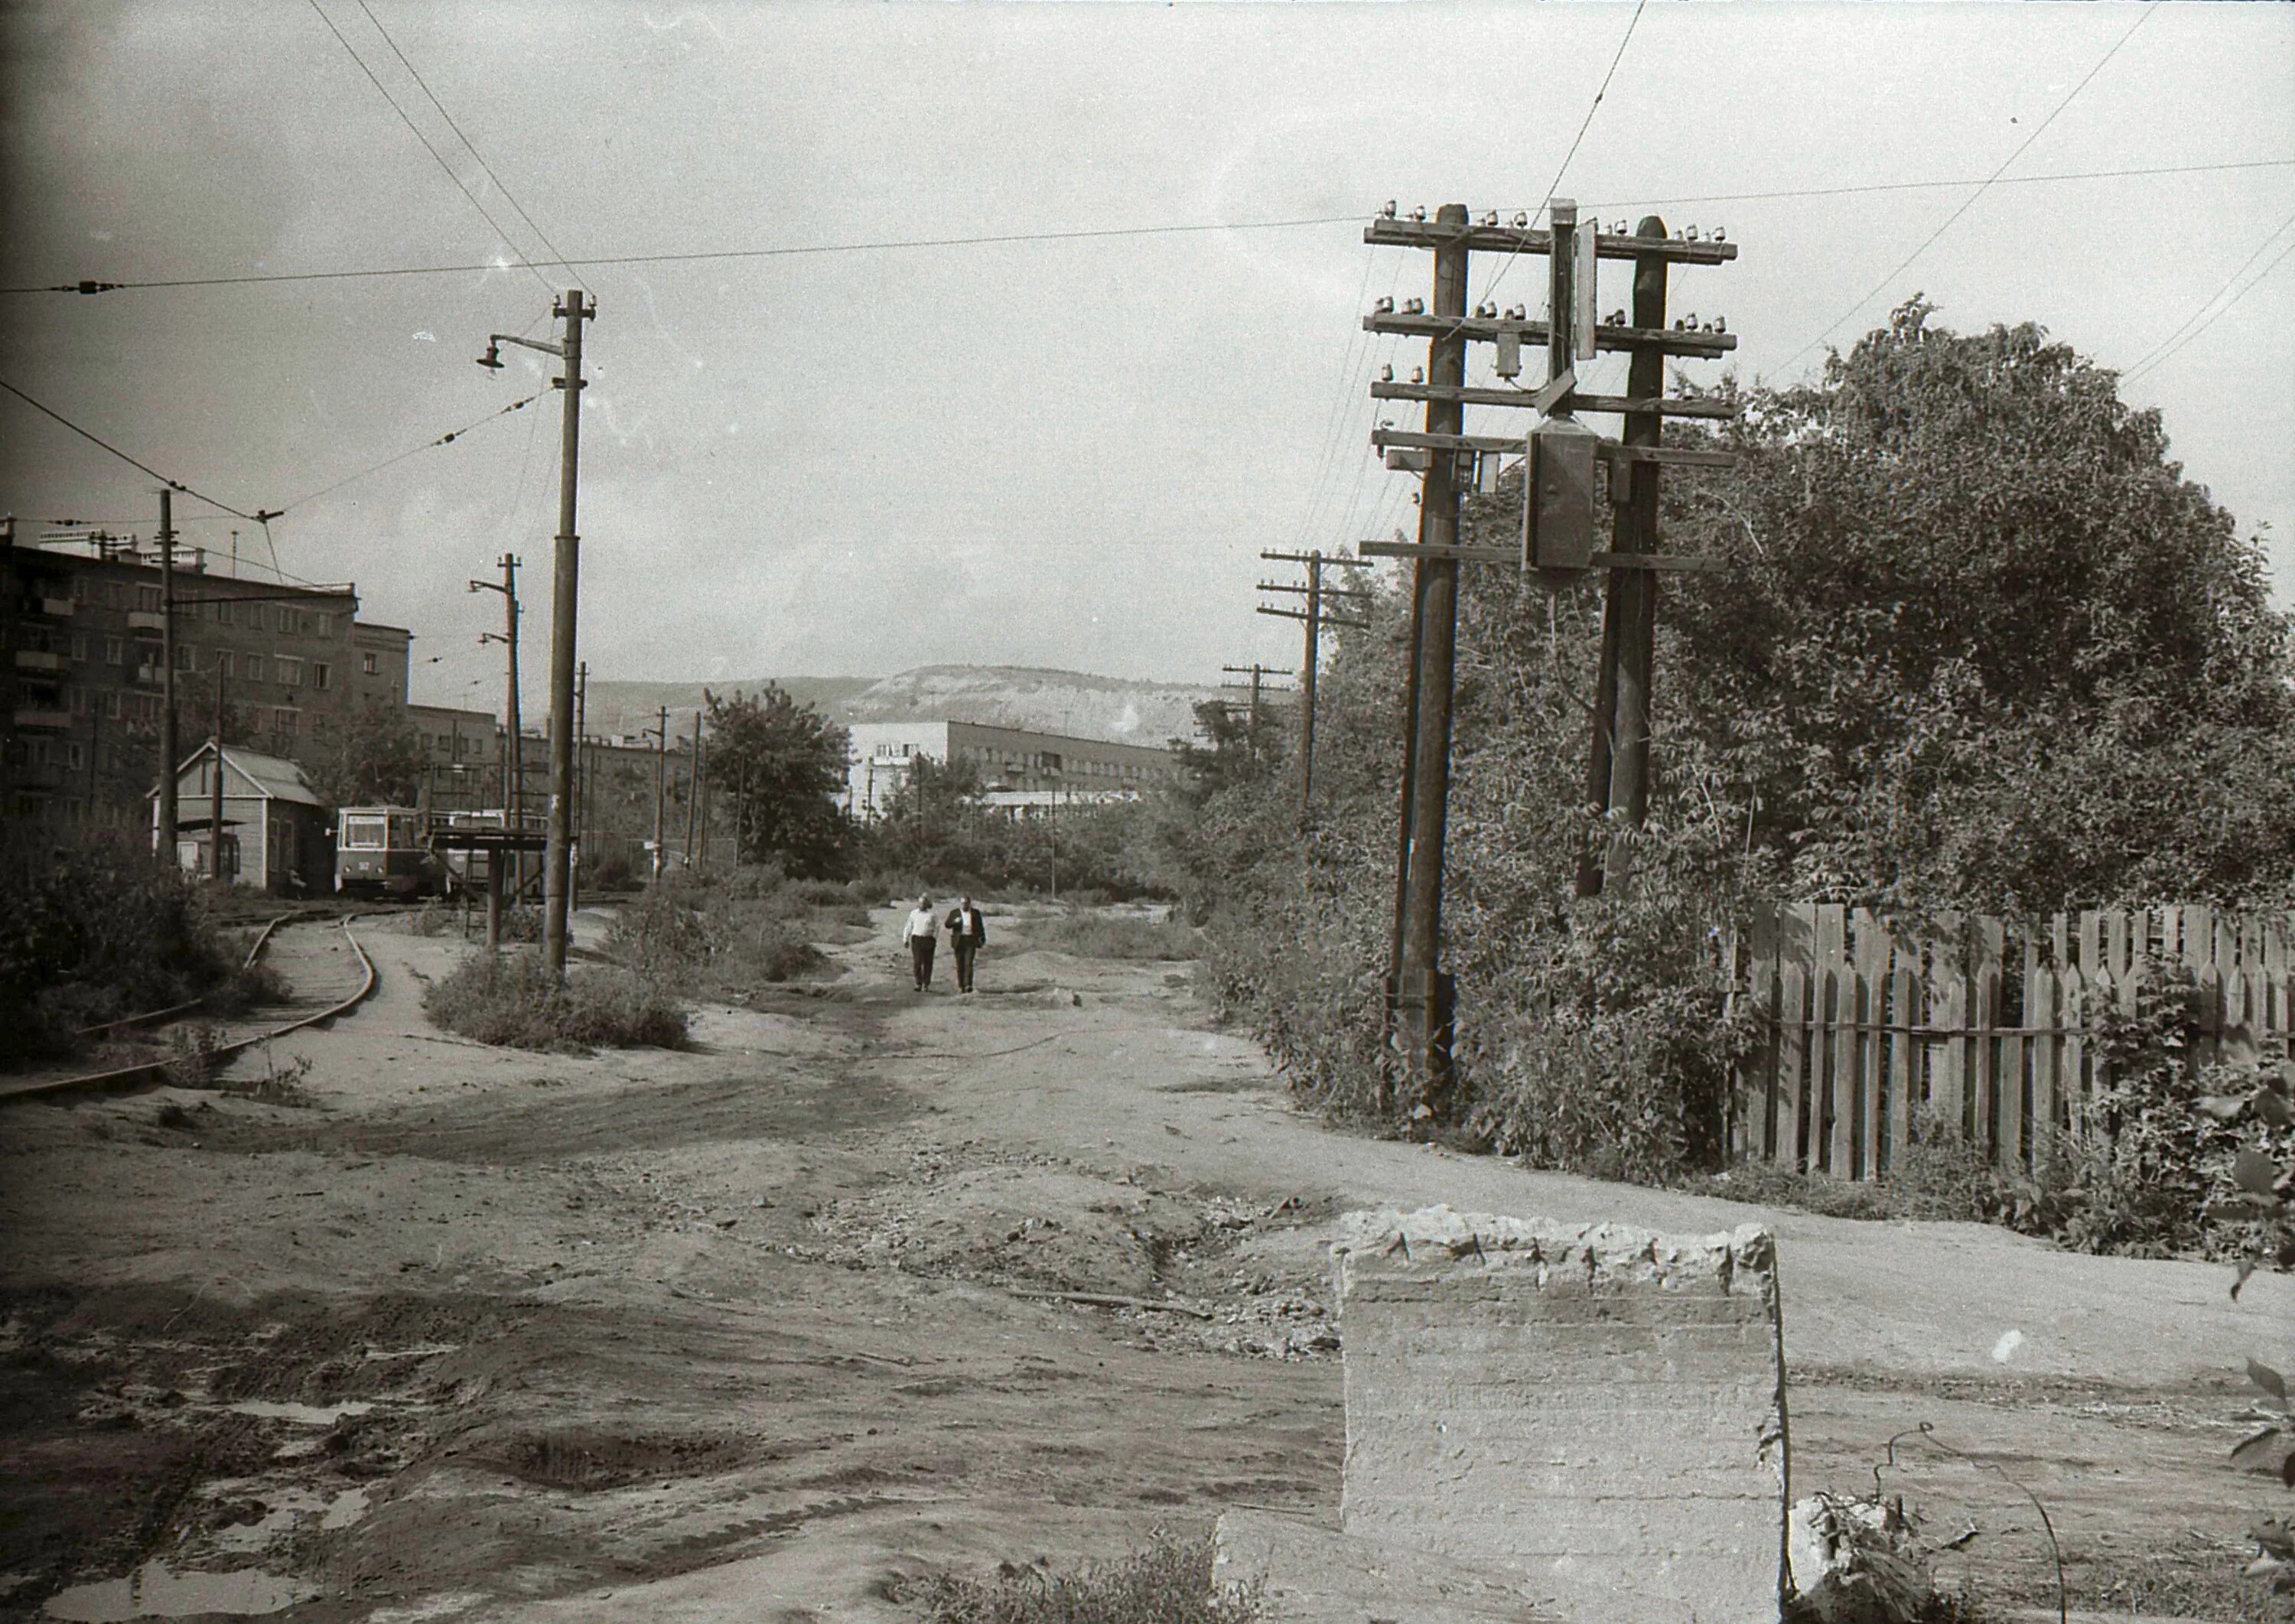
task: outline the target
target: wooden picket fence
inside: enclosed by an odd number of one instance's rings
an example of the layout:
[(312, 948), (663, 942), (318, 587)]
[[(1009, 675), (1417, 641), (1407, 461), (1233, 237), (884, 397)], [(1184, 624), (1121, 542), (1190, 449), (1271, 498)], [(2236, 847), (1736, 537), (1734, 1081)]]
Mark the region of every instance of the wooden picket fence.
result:
[(2295, 982), (2295, 914), (2223, 915), (2202, 906), (2079, 912), (2029, 930), (1981, 916), (1944, 916), (1923, 936), (1892, 931), (1869, 910), (1812, 904), (1783, 909), (1749, 922), (1728, 947), (1764, 1036), (1733, 1082), (1727, 1128), (1732, 1156), (1859, 1180), (1886, 1177), (1921, 1112), (1932, 1109), (2005, 1170), (2026, 1170), (2086, 1127), (2086, 1105), (2108, 1080), (2082, 1009), (2133, 1008), (2143, 979), (2179, 963), (2192, 970), (2190, 1063), (2250, 1063), (2288, 1057)]

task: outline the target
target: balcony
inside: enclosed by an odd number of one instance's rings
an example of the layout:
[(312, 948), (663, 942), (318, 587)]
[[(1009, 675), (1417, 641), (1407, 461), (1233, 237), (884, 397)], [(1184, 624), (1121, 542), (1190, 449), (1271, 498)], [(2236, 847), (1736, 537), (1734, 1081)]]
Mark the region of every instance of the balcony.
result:
[(36, 593), (27, 600), (26, 607), (29, 613), (55, 619), (66, 619), (74, 616), (76, 605), (69, 596), (51, 596)]
[(164, 632), (167, 618), (163, 611), (149, 611), (138, 610), (129, 612), (127, 616), (127, 624), (132, 630), (155, 632)]
[(132, 672), (132, 681), (135, 683), (157, 687), (161, 684), (162, 668), (158, 663), (138, 665)]
[(14, 654), (14, 665), (18, 670), (47, 673), (61, 673), (67, 668), (67, 657), (58, 653), (32, 649), (17, 649)]
[(61, 731), (69, 730), (71, 725), (71, 718), (67, 709), (39, 706), (18, 706), (13, 713), (13, 725), (20, 730)]

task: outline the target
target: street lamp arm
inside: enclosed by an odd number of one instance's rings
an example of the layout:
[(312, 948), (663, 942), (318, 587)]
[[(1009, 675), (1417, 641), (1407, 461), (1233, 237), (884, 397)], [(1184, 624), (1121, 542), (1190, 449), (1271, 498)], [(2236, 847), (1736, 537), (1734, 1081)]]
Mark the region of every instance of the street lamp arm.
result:
[(510, 343), (565, 359), (565, 347), (558, 343), (535, 340), (512, 335), (489, 334), (490, 347), (502, 343)]

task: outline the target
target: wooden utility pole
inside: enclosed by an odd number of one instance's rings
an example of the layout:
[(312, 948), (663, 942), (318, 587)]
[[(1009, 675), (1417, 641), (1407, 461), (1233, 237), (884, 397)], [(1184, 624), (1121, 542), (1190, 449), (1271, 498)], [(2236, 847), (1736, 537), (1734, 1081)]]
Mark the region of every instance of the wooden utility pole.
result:
[(664, 870), (666, 853), (664, 849), (666, 779), (666, 706), (657, 707), (657, 725), (649, 732), (657, 739), (657, 778), (653, 827), (651, 873), (653, 878), (658, 881)]
[(211, 769), (209, 878), (219, 885), (225, 877), (223, 857), (224, 789), (224, 714), (225, 698), (225, 679), (224, 664), (219, 652), (216, 663), (216, 694), (213, 723), (210, 733)]
[(568, 290), (551, 314), (564, 322), (562, 339), (556, 343), (494, 333), (478, 364), (500, 371), (500, 346), (507, 342), (558, 357), (564, 368), (552, 385), (563, 392), (559, 527), (554, 541), (550, 708), (551, 796), (544, 867), (544, 961), (553, 975), (562, 977), (568, 943), (571, 874), (575, 698), (577, 645), (579, 548), (576, 516), (584, 322), (596, 317), (597, 306), (578, 289)]
[(1246, 734), (1246, 748), (1249, 758), (1257, 761), (1260, 752), (1262, 679), (1271, 676), (1286, 677), (1295, 674), (1288, 670), (1269, 667), (1255, 662), (1248, 665), (1226, 665), (1221, 668), (1224, 673), (1248, 677), (1247, 684), (1229, 684), (1226, 686), (1246, 686), (1249, 692)]
[[(1466, 560), (1510, 561), (1551, 588), (1593, 567), (1613, 570), (1603, 665), (1610, 709), (1597, 717), (1597, 805), (1639, 819), (1646, 810), (1649, 653), (1655, 569), (1709, 567), (1706, 561), (1655, 552), (1656, 470), (1662, 463), (1725, 468), (1736, 461), (1729, 453), (1660, 445), (1661, 414), (1727, 419), (1736, 410), (1727, 402), (1665, 400), (1660, 395), (1665, 355), (1719, 356), (1736, 342), (1717, 328), (1666, 330), (1663, 309), (1667, 263), (1719, 265), (1736, 257), (1734, 243), (1669, 239), (1654, 216), (1635, 234), (1603, 236), (1590, 219), (1580, 228), (1573, 201), (1554, 199), (1548, 228), (1500, 227), (1494, 214), (1474, 224), (1463, 206), (1445, 206), (1433, 220), (1380, 218), (1365, 232), (1366, 242), (1430, 249), (1435, 259), (1433, 309), (1414, 300), (1398, 314), (1389, 299), (1364, 321), (1365, 331), (1426, 338), (1430, 358), (1422, 380), (1374, 382), (1372, 397), (1425, 403), (1424, 431), (1377, 429), (1371, 438), (1393, 467), (1423, 475), (1418, 542), (1362, 544), (1364, 554), (1414, 559), (1411, 682), (1397, 875), (1397, 923), (1389, 968), (1401, 1042), (1421, 1099), (1440, 1115), (1448, 1103), (1450, 983), (1439, 962), (1458, 568)], [(1520, 548), (1458, 545), (1458, 494), (1467, 458), (1523, 454), (1525, 523)], [(1550, 320), (1531, 321), (1524, 306), (1465, 308), (1468, 250), (1542, 255), (1550, 260)], [(1465, 386), (1463, 353), (1467, 341), (1493, 343), (1500, 379), (1517, 377), (1525, 342), (1548, 347), (1548, 382), (1540, 389)], [(1599, 257), (1637, 262), (1633, 322), (1595, 320), (1593, 268)], [(1596, 396), (1577, 390), (1573, 364), (1605, 348), (1634, 355), (1628, 396)], [(1547, 418), (1527, 438), (1465, 434), (1466, 405), (1532, 407)], [(1613, 551), (1593, 550), (1596, 465), (1606, 465), (1617, 513)], [(1602, 440), (1573, 421), (1576, 411), (1624, 412), (1629, 429), (1625, 444)]]
[[(586, 661), (577, 664), (575, 710), (575, 747), (576, 752), (574, 787), (575, 811), (574, 840), (577, 853), (587, 853), (590, 751), (586, 735)], [(568, 913), (578, 906), (580, 860), (570, 863), (568, 879)]]
[(159, 739), (160, 774), (158, 787), (156, 845), (160, 861), (171, 869), (178, 866), (177, 844), (179, 826), (176, 691), (175, 657), (172, 491), (163, 488), (159, 493), (160, 513), (158, 542), (160, 559), (161, 587), (161, 679), (162, 698)]
[(694, 861), (702, 785), (703, 714), (697, 709), (693, 729), (692, 757), (689, 764), (689, 803), (683, 854), (686, 866), (690, 869)]
[(1304, 622), (1304, 651), (1301, 672), (1299, 819), (1303, 830), (1311, 814), (1320, 631), (1324, 624), (1365, 628), (1368, 621), (1328, 613), (1326, 600), (1335, 600), (1344, 608), (1361, 608), (1368, 596), (1355, 588), (1323, 585), (1323, 568), (1369, 568), (1371, 561), (1341, 555), (1327, 556), (1318, 549), (1306, 554), (1262, 551), (1262, 560), (1301, 563), (1308, 568), (1308, 581), (1303, 585), (1260, 582), (1261, 592), (1306, 595), (1305, 611), (1262, 605), (1256, 611), (1262, 615), (1297, 619)]
[[(523, 559), (505, 551), (497, 561), (503, 575), (500, 583), (471, 579), (467, 588), (470, 592), (492, 591), (500, 594), (504, 601), (505, 629), (502, 633), (481, 632), (480, 642), (498, 642), (506, 646), (506, 729), (501, 757), (501, 786), (506, 828), (523, 832), (523, 759), (519, 657), (520, 608), (518, 599), (516, 573)], [(513, 869), (512, 900), (523, 890), (523, 853), (511, 856)]]

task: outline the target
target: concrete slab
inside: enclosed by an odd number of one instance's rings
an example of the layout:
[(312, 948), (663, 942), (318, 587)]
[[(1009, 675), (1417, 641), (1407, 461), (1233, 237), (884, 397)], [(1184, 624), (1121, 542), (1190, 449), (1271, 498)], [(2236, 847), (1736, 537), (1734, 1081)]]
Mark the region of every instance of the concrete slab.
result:
[(1221, 1587), (1258, 1587), (1261, 1624), (1564, 1624), (1564, 1616), (1532, 1600), (1531, 1578), (1399, 1546), (1276, 1513), (1233, 1509), (1222, 1514), (1214, 1531), (1214, 1583)]
[(1530, 1573), (1568, 1617), (1608, 1624), (1777, 1624), (1784, 1586), (1787, 1495), (1785, 1412), (1774, 1243), (1760, 1227), (1702, 1236), (1669, 1236), (1614, 1226), (1570, 1226), (1433, 1209), (1351, 1214), (1333, 1248), (1344, 1346), (1346, 1428), (1342, 1522), (1348, 1535)]

